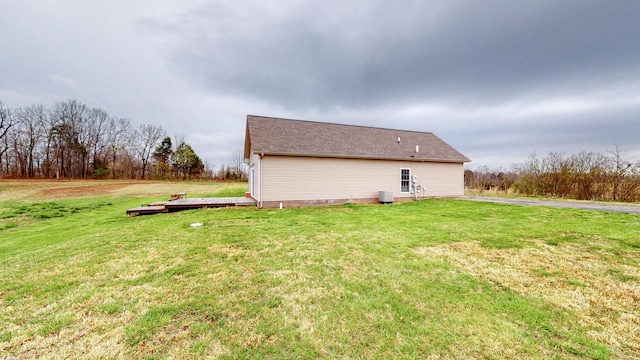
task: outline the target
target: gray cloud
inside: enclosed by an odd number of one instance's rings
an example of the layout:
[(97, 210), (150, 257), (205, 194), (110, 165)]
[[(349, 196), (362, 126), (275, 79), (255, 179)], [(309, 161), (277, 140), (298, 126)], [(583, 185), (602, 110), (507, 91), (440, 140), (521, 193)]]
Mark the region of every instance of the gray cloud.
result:
[(435, 132), (475, 161), (472, 166), (486, 164), (504, 165), (524, 160), (530, 153), (604, 151), (618, 144), (640, 154), (640, 36), (640, 3), (633, 1), (498, 1), (446, 0), (393, 2), (373, 0), (305, 2), (225, 1), (189, 0), (178, 3), (149, 1), (88, 3), (76, 0), (52, 3), (28, 0), (6, 3), (0, 16), (4, 31), (0, 35), (0, 47), (7, 56), (0, 56), (0, 100), (12, 107), (74, 98), (136, 122), (160, 124), (172, 135), (183, 134), (205, 160), (218, 165), (229, 161), (232, 151), (242, 147), (246, 113)]
[(476, 2), (472, 1), (444, 2), (405, 2), (406, 6), (379, 1), (350, 3), (342, 6), (328, 2), (322, 5), (293, 8), (283, 14), (263, 14), (267, 10), (256, 4), (250, 9), (232, 9), (214, 4), (190, 16), (199, 19), (186, 30), (189, 40), (175, 50), (173, 63), (187, 76), (211, 91), (252, 97), (295, 109), (345, 107), (368, 107), (372, 104), (437, 100), (466, 104), (482, 104), (522, 96), (544, 96), (549, 92), (570, 92), (586, 87), (600, 86), (611, 79), (638, 74), (640, 22), (635, 21), (640, 5), (629, 2), (613, 8), (603, 2)]

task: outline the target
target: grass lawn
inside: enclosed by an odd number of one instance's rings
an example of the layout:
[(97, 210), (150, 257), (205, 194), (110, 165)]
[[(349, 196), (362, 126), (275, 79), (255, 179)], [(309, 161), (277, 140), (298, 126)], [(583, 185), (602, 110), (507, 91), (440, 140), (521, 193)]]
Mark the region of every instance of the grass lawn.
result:
[(207, 358), (230, 359), (314, 358), (375, 359), (524, 358), (639, 358), (640, 348), (640, 217), (636, 215), (538, 207), (524, 207), (454, 200), (431, 200), (391, 205), (371, 205), (259, 210), (252, 208), (204, 209), (128, 218), (124, 210), (153, 201), (164, 200), (172, 193), (187, 192), (189, 196), (242, 196), (247, 184), (99, 182), (0, 182), (0, 359), (82, 359), (93, 358), (190, 359)]

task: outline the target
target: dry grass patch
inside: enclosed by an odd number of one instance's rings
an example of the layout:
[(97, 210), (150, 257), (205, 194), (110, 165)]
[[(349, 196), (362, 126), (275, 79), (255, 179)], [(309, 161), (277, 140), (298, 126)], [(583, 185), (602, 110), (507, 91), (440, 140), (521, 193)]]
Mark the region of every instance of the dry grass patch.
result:
[(34, 180), (0, 180), (0, 202), (5, 201), (18, 200), (37, 201), (76, 197), (103, 196), (110, 194), (122, 188), (140, 182), (132, 181), (110, 180), (60, 180), (56, 181)]
[(247, 188), (245, 183), (193, 182), (121, 180), (0, 180), (0, 202), (16, 200), (39, 201), (69, 198), (94, 197), (119, 197), (126, 196), (135, 197), (168, 196), (177, 193), (197, 194), (201, 196), (213, 195), (217, 192), (228, 189)]
[(570, 310), (578, 317), (583, 325), (592, 329), (588, 332), (593, 338), (610, 346), (618, 356), (631, 358), (640, 352), (640, 283), (640, 267), (617, 263), (615, 270), (611, 269), (613, 257), (632, 259), (636, 264), (640, 263), (640, 255), (636, 252), (627, 252), (615, 255), (603, 250), (592, 251), (588, 246), (573, 243), (551, 246), (541, 242), (536, 242), (535, 247), (520, 249), (490, 249), (482, 247), (479, 242), (459, 242), (430, 247), (421, 247), (417, 249), (418, 253), (432, 258), (443, 259), (450, 262), (459, 270), (498, 285), (506, 287), (519, 294), (536, 297), (562, 308)]

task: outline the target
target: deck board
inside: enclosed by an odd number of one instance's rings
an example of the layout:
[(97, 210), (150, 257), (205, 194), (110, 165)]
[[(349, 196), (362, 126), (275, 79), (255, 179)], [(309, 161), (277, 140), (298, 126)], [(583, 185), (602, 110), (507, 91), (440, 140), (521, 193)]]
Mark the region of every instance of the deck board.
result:
[(189, 198), (176, 200), (165, 203), (166, 208), (187, 207), (206, 207), (225, 206), (248, 205), (254, 205), (257, 203), (253, 200), (245, 197), (238, 197), (234, 198)]
[(143, 206), (130, 209), (126, 212), (128, 216), (144, 215), (160, 213), (164, 213), (189, 209), (237, 206), (255, 206), (256, 204), (254, 199), (243, 197), (226, 197), (224, 198), (184, 198), (170, 201), (153, 203), (147, 206)]
[(132, 216), (139, 215), (143, 215), (160, 213), (164, 213), (168, 212), (165, 206), (161, 206), (156, 205), (152, 206), (142, 206), (130, 209), (127, 210), (127, 215), (134, 215)]

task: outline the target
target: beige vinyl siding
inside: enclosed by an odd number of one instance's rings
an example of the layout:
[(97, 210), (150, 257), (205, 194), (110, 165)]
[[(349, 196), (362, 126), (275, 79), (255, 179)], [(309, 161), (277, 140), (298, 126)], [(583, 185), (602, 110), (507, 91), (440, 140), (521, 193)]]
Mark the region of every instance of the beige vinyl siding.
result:
[(423, 186), (426, 190), (424, 196), (431, 197), (441, 197), (460, 196), (464, 195), (464, 175), (463, 164), (459, 163), (429, 163), (413, 163), (412, 170), (412, 175), (418, 175), (418, 184)]
[(249, 186), (249, 192), (251, 192), (252, 197), (259, 201), (261, 192), (261, 180), (260, 182), (261, 167), (260, 169), (261, 161), (259, 154), (251, 154), (249, 160), (249, 172), (253, 171), (253, 178), (250, 173)]
[(378, 198), (378, 191), (392, 191), (395, 197), (413, 197), (412, 193), (401, 193), (401, 168), (411, 168), (411, 175), (418, 175), (418, 184), (424, 186), (426, 191), (418, 193), (421, 197), (463, 195), (463, 168), (461, 163), (438, 163), (399, 161), (328, 158), (273, 156), (265, 156), (259, 161), (259, 172), (255, 173), (256, 181), (260, 183), (260, 201), (308, 200), (357, 199)]

